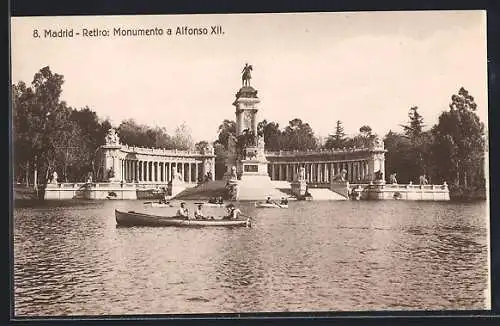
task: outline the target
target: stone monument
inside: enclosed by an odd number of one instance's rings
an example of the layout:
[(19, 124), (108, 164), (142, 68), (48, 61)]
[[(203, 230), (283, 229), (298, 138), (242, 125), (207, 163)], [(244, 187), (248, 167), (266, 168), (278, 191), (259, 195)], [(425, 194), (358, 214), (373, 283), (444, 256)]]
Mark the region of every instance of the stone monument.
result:
[(305, 168), (300, 166), (298, 174), (294, 181), (291, 184), (291, 191), (294, 196), (298, 199), (300, 199), (304, 198), (306, 194), (307, 186), (305, 174)]
[(112, 182), (120, 182), (122, 178), (120, 174), (121, 170), (120, 165), (120, 161), (119, 152), (121, 148), (120, 140), (114, 128), (110, 128), (106, 136), (105, 140), (105, 144), (101, 147), (105, 149), (103, 158), (104, 162), (103, 166), (105, 171), (104, 176), (105, 181)]
[(175, 170), (173, 170), (171, 182), (169, 182), (167, 189), (167, 191), (170, 196), (174, 196), (186, 189), (186, 185), (182, 175), (179, 171)]
[[(226, 171), (224, 178), (227, 182), (238, 183), (238, 199), (243, 200), (266, 199), (268, 196), (280, 198), (283, 194), (276, 190), (272, 183), (268, 173), (268, 162), (264, 153), (264, 138), (257, 133), (258, 113), (258, 107), (260, 100), (257, 95), (258, 91), (250, 85), (252, 65), (246, 64), (242, 72), (242, 86), (235, 95), (236, 98), (232, 104), (235, 108), (236, 124), (236, 132), (235, 137), (230, 137), (227, 145), (226, 164)], [(236, 170), (236, 179), (234, 175), (233, 165)]]

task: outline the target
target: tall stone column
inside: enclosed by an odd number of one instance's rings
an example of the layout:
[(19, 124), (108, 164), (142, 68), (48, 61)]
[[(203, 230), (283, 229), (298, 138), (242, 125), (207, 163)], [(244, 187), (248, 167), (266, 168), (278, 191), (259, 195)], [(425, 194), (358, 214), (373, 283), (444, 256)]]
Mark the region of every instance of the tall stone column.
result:
[(132, 182), (132, 163), (134, 163), (130, 160), (126, 160), (128, 161), (128, 169), (127, 176), (128, 182)]
[(197, 162), (195, 162), (195, 183), (198, 183), (199, 181), (199, 163)]
[(133, 163), (133, 182), (137, 182), (138, 181), (137, 177), (138, 173), (137, 164), (137, 160), (134, 160)]
[(187, 177), (188, 183), (191, 183), (192, 182), (191, 177), (192, 177), (191, 174), (191, 163), (187, 163)]
[(274, 163), (272, 163), (271, 172), (272, 170), (271, 175), (271, 180), (276, 180), (276, 170), (275, 172), (276, 167), (275, 169), (276, 164)]
[(146, 169), (147, 177), (147, 181), (150, 182), (152, 181), (152, 163), (151, 161), (147, 161), (147, 171)]
[(121, 159), (119, 160), (120, 164), (120, 176), (119, 180), (121, 181), (124, 181), (124, 176), (125, 164), (124, 160)]
[(131, 180), (131, 160), (126, 160), (127, 164), (127, 173), (126, 178), (127, 182), (130, 182)]

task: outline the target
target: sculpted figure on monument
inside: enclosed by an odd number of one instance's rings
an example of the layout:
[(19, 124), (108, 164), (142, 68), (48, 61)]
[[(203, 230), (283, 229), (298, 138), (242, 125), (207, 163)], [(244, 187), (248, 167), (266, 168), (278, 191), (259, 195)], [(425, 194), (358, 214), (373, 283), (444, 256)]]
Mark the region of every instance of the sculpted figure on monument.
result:
[(248, 65), (248, 63), (246, 63), (245, 66), (242, 71), (242, 86), (250, 86), (251, 74), (251, 72), (253, 69), (252, 65)]
[(236, 151), (237, 138), (232, 134), (230, 134), (227, 141), (227, 148), (228, 152), (233, 153), (237, 152)]
[(204, 154), (209, 154), (213, 155), (214, 153), (214, 146), (213, 148), (212, 144), (208, 143), (203, 150)]
[(51, 183), (53, 184), (57, 184), (58, 175), (56, 171), (54, 171), (52, 175), (52, 178)]
[(304, 167), (300, 167), (299, 170), (299, 181), (304, 181), (306, 178), (305, 169)]
[(383, 149), (384, 147), (384, 143), (382, 139), (378, 137), (376, 137), (373, 141), (372, 146), (375, 148), (379, 149)]
[(119, 138), (114, 128), (110, 128), (106, 136), (106, 144), (109, 145), (115, 145), (119, 144)]
[(111, 167), (108, 171), (108, 178), (110, 179), (115, 177), (115, 173), (113, 167)]
[(231, 168), (231, 179), (237, 179), (237, 175), (236, 168), (237, 167), (233, 166)]

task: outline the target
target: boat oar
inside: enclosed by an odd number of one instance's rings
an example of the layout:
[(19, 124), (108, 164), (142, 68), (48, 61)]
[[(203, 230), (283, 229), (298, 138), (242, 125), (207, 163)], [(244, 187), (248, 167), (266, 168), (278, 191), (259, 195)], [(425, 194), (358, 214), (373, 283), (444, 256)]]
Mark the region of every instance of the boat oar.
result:
[(150, 204), (154, 202), (151, 201), (147, 201), (147, 202), (142, 203), (144, 204)]

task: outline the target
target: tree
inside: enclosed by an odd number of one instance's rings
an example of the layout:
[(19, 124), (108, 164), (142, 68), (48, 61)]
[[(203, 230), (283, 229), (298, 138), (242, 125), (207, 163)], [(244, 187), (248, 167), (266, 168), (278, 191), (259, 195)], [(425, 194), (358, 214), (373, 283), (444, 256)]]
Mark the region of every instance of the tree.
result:
[(265, 149), (271, 151), (277, 151), (281, 149), (282, 139), (282, 133), (279, 128), (279, 124), (275, 122), (268, 122), (266, 119), (258, 123), (257, 132), (260, 137), (264, 137)]
[(304, 123), (301, 119), (296, 118), (291, 120), (288, 125), (283, 132), (283, 144), (284, 149), (289, 150), (300, 150), (317, 149), (317, 141), (315, 137), (314, 133), (312, 129), (308, 123)]
[(388, 174), (396, 172), (398, 175), (399, 182), (406, 183), (415, 179), (415, 178), (412, 172), (408, 167), (413, 164), (412, 151), (412, 146), (406, 135), (390, 131), (389, 131), (384, 138), (385, 147), (387, 151), (385, 158), (385, 167)]
[(403, 125), (404, 130), (404, 134), (409, 138), (414, 139), (419, 136), (422, 132), (424, 125), (423, 121), (423, 117), (419, 114), (417, 105), (413, 107), (411, 107), (409, 111), (408, 116), (410, 120), (408, 124), (407, 125)]
[(452, 95), (451, 102), (449, 106), (450, 110), (444, 112), (440, 115), (438, 124), (434, 127), (432, 131), (436, 141), (433, 151), (433, 156), (434, 160), (440, 168), (439, 173), (442, 178), (450, 181), (456, 186), (469, 187), (474, 180), (474, 186), (484, 187), (484, 173), (482, 173), (482, 163), (484, 159), (485, 144), (484, 133), (484, 125), (476, 114), (475, 111), (477, 107), (473, 97), (462, 87), (458, 90), (458, 94)]
[[(14, 164), (18, 167), (23, 165), (38, 170), (42, 184), (46, 183), (49, 171), (55, 167), (57, 149), (57, 142), (68, 137), (73, 127), (68, 118), (68, 109), (65, 103), (60, 101), (64, 79), (62, 75), (52, 73), (47, 65), (41, 69), (35, 74), (30, 88), (21, 82), (13, 87), (13, 104), (14, 132), (15, 160)], [(20, 171), (19, 167), (14, 171)]]
[(173, 143), (175, 147), (175, 149), (184, 150), (193, 150), (194, 148), (194, 141), (192, 137), (190, 128), (184, 123), (182, 123), (176, 128), (174, 137), (173, 138)]
[(424, 120), (418, 111), (417, 105), (410, 108), (408, 113), (409, 121), (406, 125), (402, 125), (403, 129), (403, 135), (409, 139), (413, 150), (407, 155), (411, 155), (411, 164), (407, 166), (407, 170), (410, 171), (414, 179), (423, 174), (428, 174), (430, 166), (429, 164), (430, 147), (429, 147), (432, 142), (432, 134), (423, 131), (424, 124)]
[(337, 148), (341, 148), (344, 146), (345, 140), (345, 135), (343, 126), (341, 121), (337, 119), (336, 125), (335, 134), (331, 135), (329, 135), (325, 143), (324, 147), (328, 149)]
[(139, 125), (133, 119), (123, 120), (118, 129), (118, 134), (122, 143), (132, 146), (152, 148), (176, 149), (176, 145), (174, 141), (164, 128), (157, 127), (153, 128), (143, 124)]
[(359, 134), (351, 138), (347, 138), (343, 143), (344, 143), (345, 147), (352, 148), (367, 148), (371, 146), (374, 140), (377, 136), (376, 135), (372, 133), (372, 129), (370, 126), (364, 125), (359, 128)]
[(236, 125), (235, 121), (231, 120), (225, 119), (219, 127), (218, 130), (218, 137), (217, 141), (218, 143), (223, 145), (226, 150), (227, 148), (227, 142), (230, 134), (236, 136)]
[(208, 147), (209, 143), (206, 141), (200, 141), (196, 143), (195, 146), (194, 145), (196, 151), (200, 152), (204, 150), (204, 149)]

